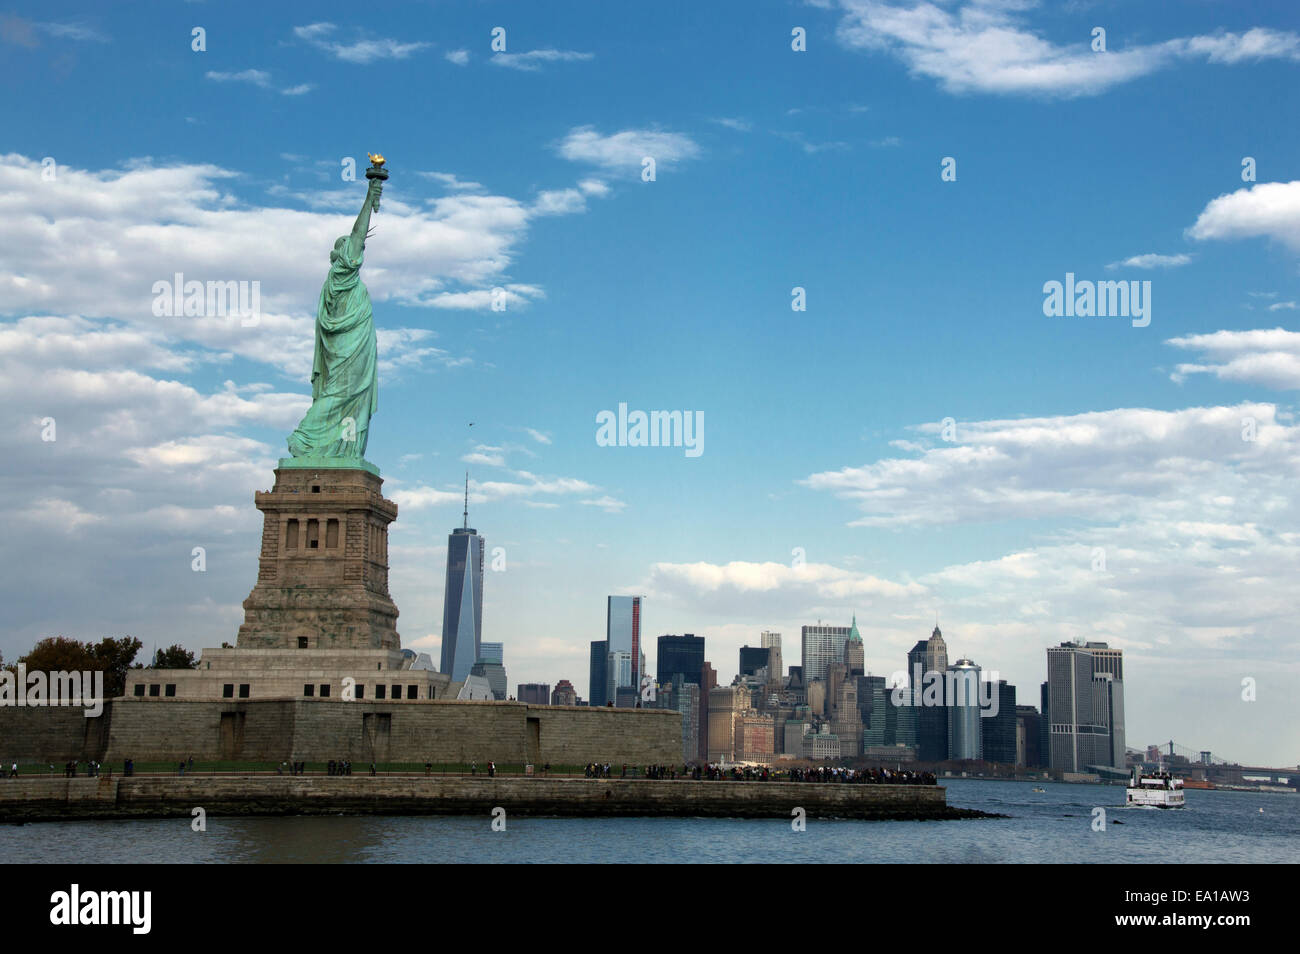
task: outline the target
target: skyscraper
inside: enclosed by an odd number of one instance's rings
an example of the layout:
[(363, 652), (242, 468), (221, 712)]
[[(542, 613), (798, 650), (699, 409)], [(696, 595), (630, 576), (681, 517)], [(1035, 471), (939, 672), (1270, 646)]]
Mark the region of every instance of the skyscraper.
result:
[(507, 700), (507, 676), (503, 662), (503, 644), (499, 642), (482, 642), (480, 646), (479, 657), (471, 668), (471, 675), (480, 676), (487, 679), (495, 700)]
[(588, 706), (604, 706), (608, 700), (607, 687), (607, 640), (590, 642), (589, 687)]
[(851, 633), (850, 627), (824, 625), (820, 623), (816, 625), (806, 625), (801, 628), (802, 644), (802, 662), (803, 676), (806, 684), (814, 679), (825, 679), (827, 669), (830, 664), (843, 661), (845, 645)]
[(783, 681), (785, 676), (781, 648), (781, 634), (776, 632), (763, 631), (760, 636), (760, 647), (771, 649), (769, 665), (769, 679), (778, 682)]
[(709, 661), (705, 661), (702, 668), (700, 691), (700, 717), (698, 727), (700, 748), (699, 759), (707, 761), (708, 756), (709, 734), (709, 700), (711, 690), (717, 687), (717, 677), (716, 672)]
[(1126, 764), (1126, 753), (1123, 694), (1123, 682), (1108, 671), (1094, 675), (1094, 706), (1100, 710), (1098, 716), (1101, 722), (1108, 729), (1107, 765), (1117, 768), (1124, 768)]
[(980, 668), (968, 659), (960, 659), (948, 668), (953, 694), (948, 711), (948, 758), (955, 760), (983, 760), (983, 729), (979, 696)]
[(760, 669), (768, 669), (770, 678), (770, 649), (746, 646), (741, 647), (739, 653), (739, 674), (743, 676), (755, 676)]
[(1017, 764), (1017, 720), (1016, 687), (1000, 679), (996, 684), (991, 686), (997, 706), (996, 715), (982, 715), (983, 731), (983, 760), (1012, 765)]
[(685, 680), (680, 673), (676, 673), (668, 684), (660, 686), (655, 705), (659, 708), (675, 710), (681, 714), (682, 730), (682, 750), (684, 762), (693, 762), (699, 758), (699, 718), (701, 710), (700, 698), (701, 692), (699, 685)]
[(948, 659), (946, 645), (938, 626), (936, 625), (929, 640), (919, 641), (908, 654), (908, 674), (914, 688), (919, 688), (916, 668), (919, 664), (921, 677), (930, 672), (945, 673), (948, 668)]
[(484, 563), (484, 539), (467, 523), (468, 479), (466, 475), (465, 508), (462, 528), (455, 529), (449, 537), (442, 635), (441, 671), (450, 675), (454, 681), (464, 681), (481, 652), (482, 598)]
[(1017, 765), (1028, 768), (1040, 767), (1043, 763), (1040, 757), (1041, 719), (1040, 714), (1035, 707), (1027, 705), (1016, 705), (1017, 733)]
[(630, 688), (639, 698), (641, 670), (641, 612), (642, 596), (608, 596), (607, 601), (607, 649), (609, 660), (606, 691), (607, 695), (606, 701), (617, 701), (619, 689)]
[[(946, 645), (937, 624), (928, 641), (919, 641), (908, 654), (908, 676), (916, 712), (918, 759), (928, 762), (937, 762), (948, 759), (948, 717), (946, 709), (950, 702), (946, 696), (946, 685), (943, 679), (948, 668)], [(940, 691), (924, 692), (928, 673), (938, 674), (927, 678), (936, 681)]]
[(660, 635), (657, 641), (657, 682), (661, 685), (671, 684), (675, 676), (680, 674), (685, 682), (700, 686), (704, 661), (705, 639), (691, 634), (682, 635)]
[(516, 701), (537, 705), (551, 705), (551, 688), (549, 684), (539, 683), (532, 683), (528, 684), (518, 684)]
[(1124, 767), (1124, 721), (1122, 667), (1122, 650), (1111, 650), (1105, 642), (1066, 642), (1048, 649), (1048, 710), (1044, 718), (1049, 724), (1049, 766), (1055, 772), (1088, 772), (1094, 767)]
[(576, 705), (576, 692), (570, 681), (562, 678), (552, 691), (550, 702), (553, 705), (558, 705), (571, 706)]
[(854, 613), (849, 635), (845, 645), (845, 652), (842, 661), (847, 665), (850, 678), (854, 678), (865, 674), (865, 658), (863, 642), (856, 625), (856, 615)]

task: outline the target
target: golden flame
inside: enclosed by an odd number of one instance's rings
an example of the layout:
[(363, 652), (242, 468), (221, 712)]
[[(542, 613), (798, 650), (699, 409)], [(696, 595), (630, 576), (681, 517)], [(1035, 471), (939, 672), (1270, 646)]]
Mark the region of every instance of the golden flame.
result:
[(386, 161), (382, 154), (371, 154), (367, 152), (367, 154), (372, 163), (372, 165), (378, 167), (383, 165)]

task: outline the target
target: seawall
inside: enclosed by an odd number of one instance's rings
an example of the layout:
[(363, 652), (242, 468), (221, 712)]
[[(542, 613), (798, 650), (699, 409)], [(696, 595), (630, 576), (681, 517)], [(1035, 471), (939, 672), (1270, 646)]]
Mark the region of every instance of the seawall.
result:
[(943, 786), (915, 785), (621, 779), (382, 776), (339, 777), (230, 775), (177, 777), (32, 778), (0, 781), (0, 822), (176, 817), (190, 817), (195, 807), (213, 816), (343, 814), (382, 815), (491, 815), (493, 808), (504, 808), (509, 816), (653, 816), (791, 818), (793, 809), (801, 807), (809, 818), (841, 818), (879, 820), (927, 820), (981, 817), (983, 813), (948, 807)]
[(682, 762), (681, 715), (673, 710), (544, 706), (505, 701), (359, 700), (348, 702), (332, 699), (199, 700), (119, 698), (106, 702), (103, 716), (85, 719), (81, 708), (0, 708), (0, 760), (57, 763), (90, 759), (118, 765), (126, 758), (139, 762), (182, 760), (262, 762), (350, 760), (360, 765), (372, 762), (447, 763), (487, 762), (583, 765), (595, 761), (619, 764), (673, 764)]

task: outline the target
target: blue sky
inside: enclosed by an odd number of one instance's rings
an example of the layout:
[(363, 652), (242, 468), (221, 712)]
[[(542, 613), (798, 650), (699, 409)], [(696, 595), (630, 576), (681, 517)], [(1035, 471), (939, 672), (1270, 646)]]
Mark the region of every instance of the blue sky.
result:
[[(438, 653), (446, 531), (459, 523), (462, 474), (471, 470), (471, 521), (507, 559), (485, 586), (484, 639), (504, 642), (510, 682), (571, 680), (585, 696), (587, 641), (602, 638), (605, 594), (646, 594), (645, 633), (702, 633), (724, 682), (734, 674), (738, 647), (776, 629), (796, 662), (799, 624), (858, 615), (871, 671), (890, 674), (938, 616), (951, 649), (1019, 685), (1022, 702), (1037, 703), (1047, 646), (1069, 638), (1107, 639), (1127, 651), (1129, 744), (1174, 740), (1246, 760), (1294, 764), (1300, 739), (1295, 698), (1300, 434), (1292, 414), (1300, 376), (1300, 133), (1300, 19), (1289, 4), (960, 2), (622, 4), (386, 3), (375, 14), (355, 5), (141, 4), (111, 15), (97, 4), (16, 4), (0, 15), (5, 81), (0, 172), (0, 349), (7, 526), (0, 649), (10, 659), (42, 636), (121, 634), (198, 649), (232, 639), (253, 579), (260, 524), (252, 503), (307, 403), (313, 309), (333, 237), (346, 231), (365, 189), (340, 177), (342, 159), (382, 150), (392, 169), (364, 270), (380, 334), (381, 394), (368, 452), (401, 509), (389, 552), (404, 644)], [(264, 315), (255, 328), (221, 317), (155, 319), (149, 289), (178, 271), (198, 280), (260, 281)], [(595, 416), (618, 407), (703, 412), (705, 450), (597, 446)], [(1045, 317), (1043, 283), (1078, 279), (1151, 281), (1151, 319)], [(191, 572), (192, 547), (206, 547), (207, 572)], [(505, 312), (488, 307), (492, 288), (508, 290)], [(642, 156), (656, 157), (656, 181), (642, 181)], [(956, 159), (956, 181), (940, 180), (943, 157)], [(806, 289), (807, 311), (791, 311), (794, 287)], [(39, 440), (45, 417), (56, 419), (57, 440)], [(1242, 679), (1256, 680), (1256, 702), (1242, 702)], [(496, 26), (505, 28), (505, 55), (490, 48)], [(1256, 421), (1257, 440), (1241, 440), (1242, 418)]]

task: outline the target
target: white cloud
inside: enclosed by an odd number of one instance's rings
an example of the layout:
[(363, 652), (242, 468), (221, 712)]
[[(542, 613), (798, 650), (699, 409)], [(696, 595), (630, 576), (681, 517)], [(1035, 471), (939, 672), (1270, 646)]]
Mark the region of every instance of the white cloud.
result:
[(575, 188), (561, 190), (543, 191), (539, 193), (532, 207), (535, 214), (541, 215), (575, 214), (586, 210), (585, 194), (582, 190)]
[(531, 438), (539, 443), (549, 445), (552, 443), (552, 439), (546, 434), (533, 428), (525, 428), (526, 431)]
[(799, 146), (806, 154), (813, 155), (827, 151), (846, 150), (850, 148), (848, 142), (838, 141), (814, 142), (809, 140), (801, 131), (774, 131), (773, 135)]
[(595, 55), (591, 53), (551, 49), (540, 49), (517, 54), (501, 52), (493, 55), (489, 61), (495, 65), (525, 71), (537, 71), (545, 63), (585, 61), (593, 59)]
[[(226, 82), (247, 83), (264, 89), (273, 90), (277, 88), (272, 81), (271, 76), (267, 71), (256, 69), (247, 69), (242, 71), (232, 72), (209, 71), (205, 73), (206, 78), (218, 82)], [(294, 86), (278, 89), (281, 94), (291, 96), (302, 95), (314, 88), (312, 84), (299, 84)]]
[(1193, 374), (1209, 374), (1222, 380), (1261, 386), (1281, 390), (1300, 390), (1300, 333), (1278, 328), (1235, 331), (1222, 330), (1212, 333), (1173, 338), (1166, 342), (1172, 346), (1201, 353), (1201, 362), (1180, 364), (1171, 376), (1174, 381), (1181, 381)]
[(687, 564), (659, 563), (653, 565), (648, 583), (651, 592), (682, 585), (697, 592), (729, 591), (738, 596), (782, 590), (802, 591), (813, 598), (840, 601), (885, 596), (900, 598), (914, 598), (924, 594), (925, 588), (913, 582), (900, 583), (865, 574), (851, 572), (827, 564), (809, 563), (794, 567), (787, 563), (735, 561), (722, 565), (699, 562)]
[(1108, 264), (1106, 268), (1112, 270), (1123, 267), (1144, 269), (1178, 267), (1189, 263), (1193, 260), (1190, 255), (1185, 254), (1165, 255), (1154, 253), (1149, 253), (1129, 257), (1123, 260)]
[(479, 444), (472, 452), (461, 457), (462, 462), (498, 467), (504, 467), (506, 463), (503, 448)]
[(1267, 237), (1281, 242), (1300, 252), (1300, 180), (1284, 183), (1278, 182), (1260, 183), (1217, 197), (1208, 204), (1188, 231), (1191, 237), (1198, 240)]
[[(1300, 429), (1283, 424), (1274, 405), (1246, 403), (1231, 407), (1203, 407), (1172, 411), (1121, 409), (1064, 416), (957, 423), (957, 441), (932, 443), (915, 457), (884, 459), (868, 465), (812, 474), (802, 484), (852, 501), (863, 511), (855, 526), (897, 527), (1046, 518), (1121, 519), (1139, 514), (1172, 516), (1195, 512), (1205, 498), (1224, 493), (1240, 496), (1249, 490), (1260, 508), (1271, 509), (1283, 491), (1277, 476), (1296, 466)], [(1257, 441), (1241, 440), (1242, 421), (1249, 416), (1259, 425)], [(915, 430), (933, 440), (942, 432), (940, 423), (920, 425)]]
[[(240, 174), (208, 165), (161, 166), (141, 161), (126, 169), (93, 171), (61, 166), (56, 181), (42, 182), (38, 160), (11, 154), (0, 159), (0, 215), (26, 238), (7, 252), (0, 274), (0, 308), (10, 314), (110, 317), (158, 340), (166, 337), (170, 351), (185, 343), (276, 365), (297, 376), (310, 366), (311, 331), (322, 267), (336, 237), (349, 231), (362, 194), (360, 187), (303, 193), (314, 208), (305, 210), (283, 207), (295, 198), (285, 190), (276, 193), (280, 206), (246, 206), (227, 190)], [(386, 197), (367, 251), (366, 282), (378, 310), (387, 301), (438, 308), (490, 309), (493, 288), (503, 284), (508, 305), (521, 307), (543, 295), (542, 288), (527, 282), (502, 282), (539, 210), (507, 196), (458, 193), (433, 198), (419, 207), (403, 197)], [(173, 282), (177, 272), (186, 280), (259, 283), (261, 315), (255, 326), (246, 326), (236, 317), (155, 318), (152, 309), (156, 282)], [(399, 348), (427, 348), (429, 343), (412, 333), (389, 342)], [(551, 203), (548, 214), (575, 211), (576, 205)], [(449, 356), (434, 350), (425, 352), (443, 365)], [(401, 361), (402, 354), (388, 351), (384, 361)], [(64, 339), (82, 334), (81, 328), (64, 332)]]
[(73, 40), (80, 42), (97, 42), (104, 43), (109, 42), (109, 38), (93, 28), (83, 23), (65, 23), (46, 22), (32, 24), (39, 30), (53, 37)]
[(1096, 94), (1187, 60), (1203, 60), (1222, 65), (1269, 59), (1300, 59), (1300, 38), (1295, 33), (1256, 28), (1243, 33), (1179, 38), (1148, 45), (1120, 46), (1112, 33), (1107, 52), (1093, 52), (1090, 33), (1067, 47), (1049, 41), (1025, 23), (1025, 12), (1038, 5), (1032, 0), (971, 0), (949, 4), (919, 3), (908, 7), (878, 0), (841, 0), (844, 15), (837, 27), (838, 41), (852, 49), (890, 53), (903, 61), (914, 75), (932, 78), (951, 93), (1038, 94), (1066, 97)]
[(434, 181), (453, 191), (480, 191), (484, 188), (479, 182), (460, 180), (455, 174), (438, 172), (417, 172), (416, 174)]
[[(539, 504), (531, 498), (584, 495), (599, 491), (599, 487), (577, 478), (557, 477), (543, 478), (526, 471), (514, 471), (517, 481), (470, 481), (470, 504), (476, 504), (517, 499), (522, 503), (550, 506), (551, 503)], [(423, 485), (393, 491), (391, 497), (404, 509), (416, 511), (461, 501), (463, 491), (445, 491)]]
[(459, 66), (463, 66), (468, 64), (470, 57), (468, 50), (462, 49), (448, 51), (444, 56), (448, 61)]
[(595, 499), (585, 499), (580, 501), (581, 505), (597, 507), (608, 513), (620, 513), (626, 508), (626, 503), (610, 496), (605, 495)]
[(343, 61), (359, 64), (365, 64), (378, 59), (405, 59), (414, 53), (433, 45), (427, 42), (403, 42), (389, 38), (369, 39), (356, 39), (349, 43), (339, 42), (333, 39), (338, 28), (334, 23), (322, 22), (304, 26), (295, 27), (293, 31), (297, 38)]
[(654, 129), (628, 129), (607, 135), (600, 134), (592, 125), (573, 128), (559, 145), (558, 150), (562, 158), (597, 165), (613, 172), (626, 172), (632, 169), (641, 170), (644, 157), (652, 157), (659, 167), (695, 158), (701, 153), (698, 145), (684, 134)]

